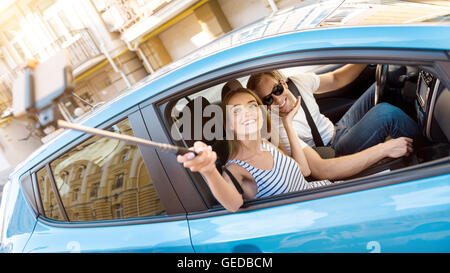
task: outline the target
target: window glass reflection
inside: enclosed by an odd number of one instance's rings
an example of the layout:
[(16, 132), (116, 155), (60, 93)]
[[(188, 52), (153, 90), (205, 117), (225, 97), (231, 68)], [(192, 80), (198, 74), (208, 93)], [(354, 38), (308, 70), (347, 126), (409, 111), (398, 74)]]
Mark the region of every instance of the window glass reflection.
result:
[(57, 220), (63, 220), (60, 210), (59, 206), (52, 188), (50, 178), (47, 171), (46, 167), (41, 168), (36, 174), (37, 179), (38, 183), (41, 200), (44, 211), (45, 216), (52, 219)]
[[(62, 201), (70, 221), (94, 221), (127, 218), (145, 217), (166, 214), (145, 165), (138, 147), (121, 141), (94, 136), (85, 141), (70, 151), (59, 157), (50, 164)], [(128, 120), (123, 120), (107, 130), (122, 134), (133, 135)]]

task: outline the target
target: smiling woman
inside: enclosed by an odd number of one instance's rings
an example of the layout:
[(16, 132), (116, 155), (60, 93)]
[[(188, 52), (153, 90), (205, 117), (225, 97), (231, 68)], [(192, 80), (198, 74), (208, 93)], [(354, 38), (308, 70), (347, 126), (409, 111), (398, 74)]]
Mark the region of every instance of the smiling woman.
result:
[[(271, 196), (323, 186), (332, 183), (328, 180), (311, 182), (307, 182), (304, 177), (309, 175), (309, 168), (296, 134), (290, 134), (291, 145), (293, 149), (293, 158), (286, 155), (276, 147), (261, 137), (261, 131), (264, 116), (268, 119), (267, 113), (261, 111), (262, 102), (256, 94), (248, 89), (240, 88), (231, 91), (226, 94), (222, 102), (222, 108), (226, 117), (225, 127), (234, 137), (227, 140), (229, 144), (229, 156), (226, 166), (237, 181), (238, 185), (229, 174), (220, 175), (215, 165), (217, 154), (203, 142), (195, 142), (193, 149), (198, 153), (197, 157), (192, 153), (177, 157), (178, 162), (182, 163), (184, 167), (194, 172), (199, 172), (206, 178), (208, 185), (216, 199), (227, 209), (233, 212), (239, 209), (246, 200)], [(288, 114), (282, 119), (289, 132), (292, 125), (292, 117), (299, 108), (298, 100), (295, 105), (293, 114)], [(242, 194), (238, 193), (237, 187), (243, 190)]]

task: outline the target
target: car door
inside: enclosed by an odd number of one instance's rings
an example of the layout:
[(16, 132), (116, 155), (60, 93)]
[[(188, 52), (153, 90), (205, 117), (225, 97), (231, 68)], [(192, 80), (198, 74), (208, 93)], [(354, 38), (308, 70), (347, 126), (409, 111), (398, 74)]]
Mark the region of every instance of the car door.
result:
[(231, 213), (221, 210), (189, 214), (188, 217), (193, 246), (196, 252), (321, 252), (450, 252), (450, 178), (448, 167), (436, 171), (434, 164), (416, 171), (414, 175), (402, 173), (390, 178), (372, 178), (365, 181), (332, 186), (328, 189), (318, 189), (307, 193), (249, 202), (238, 213)]
[[(175, 155), (158, 151), (161, 160), (176, 191), (188, 213), (189, 228), (193, 247), (196, 252), (426, 252), (449, 251), (450, 233), (450, 187), (448, 158), (415, 168), (394, 171), (384, 176), (367, 177), (312, 190), (247, 202), (237, 213), (231, 213), (220, 207), (208, 191), (207, 184), (199, 174), (190, 172), (177, 163)], [(171, 118), (170, 112), (179, 97), (198, 91), (203, 96), (202, 87), (191, 82), (155, 97), (155, 102), (142, 106), (142, 113), (146, 124), (163, 123)], [(153, 140), (165, 143), (182, 144), (172, 139), (170, 124), (155, 127), (150, 133)], [(215, 84), (208, 81), (210, 86)]]
[[(381, 174), (377, 176), (363, 177), (321, 188), (247, 202), (237, 213), (230, 213), (217, 204), (208, 189), (207, 184), (200, 175), (185, 169), (176, 160), (175, 155), (158, 151), (158, 154), (172, 184), (186, 210), (193, 247), (196, 252), (448, 252), (450, 243), (450, 176), (449, 161), (448, 157)], [(151, 139), (162, 142), (183, 145), (182, 141), (174, 139), (170, 122), (173, 118), (170, 113), (174, 102), (181, 98), (198, 93), (200, 97), (205, 90), (224, 83), (230, 79), (243, 77), (253, 73), (294, 65), (314, 65), (315, 61), (322, 63), (325, 57), (329, 63), (372, 61), (377, 58), (383, 61), (386, 55), (395, 62), (416, 62), (429, 65), (435, 60), (447, 60), (447, 56), (439, 52), (426, 52), (385, 49), (369, 50), (356, 48), (300, 52), (263, 56), (268, 49), (267, 40), (232, 49), (192, 63), (172, 73), (171, 77), (177, 84), (158, 94), (147, 104), (140, 105), (146, 126), (156, 123), (167, 124), (150, 131)], [(257, 53), (249, 60), (244, 55), (247, 49)], [(299, 49), (293, 44), (293, 51)]]
[[(199, 174), (190, 172), (177, 163), (174, 155), (162, 152), (158, 152), (165, 168), (186, 210), (193, 247), (196, 252), (344, 252), (450, 252), (450, 190), (449, 159), (445, 158), (377, 176), (363, 177), (321, 188), (246, 202), (238, 212), (230, 213), (214, 202), (214, 198), (207, 194), (207, 184)], [(196, 79), (155, 98), (155, 102), (148, 106), (144, 105), (142, 111), (146, 124), (167, 122), (166, 126), (160, 126), (150, 132), (152, 139), (166, 143), (183, 144), (172, 139), (170, 120), (170, 111), (179, 98), (189, 95), (191, 99), (208, 95), (203, 91), (225, 80), (208, 79), (206, 75), (203, 79)], [(202, 85), (204, 79), (208, 84)]]
[[(147, 147), (138, 147), (113, 140), (96, 137), (81, 136), (81, 140), (62, 148), (60, 152), (32, 170), (34, 182), (39, 190), (38, 198), (41, 209), (34, 231), (23, 252), (193, 252), (190, 241), (188, 223), (183, 209), (169, 182), (154, 150)], [(139, 108), (135, 107), (125, 113), (114, 118), (101, 127), (120, 133), (136, 136), (149, 139)]]

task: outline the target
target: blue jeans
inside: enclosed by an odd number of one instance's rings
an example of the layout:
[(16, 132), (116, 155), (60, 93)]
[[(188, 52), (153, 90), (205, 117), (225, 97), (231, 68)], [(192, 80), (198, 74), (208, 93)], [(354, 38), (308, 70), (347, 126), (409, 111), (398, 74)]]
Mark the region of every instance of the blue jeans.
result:
[(336, 152), (336, 156), (351, 154), (358, 152), (375, 145), (384, 142), (386, 137), (390, 136), (391, 138), (408, 137), (414, 139), (420, 137), (420, 131), (416, 122), (400, 109), (388, 103), (379, 103), (374, 106), (374, 98), (375, 84), (373, 84), (352, 106), (336, 124), (336, 134), (331, 146)]

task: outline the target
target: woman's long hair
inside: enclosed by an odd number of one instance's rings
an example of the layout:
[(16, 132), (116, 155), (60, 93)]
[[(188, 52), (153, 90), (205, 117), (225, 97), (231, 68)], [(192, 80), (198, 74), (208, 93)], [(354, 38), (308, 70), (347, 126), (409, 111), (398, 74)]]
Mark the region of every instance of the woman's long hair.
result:
[[(224, 97), (222, 101), (221, 105), (223, 116), (223, 122), (227, 136), (229, 136), (230, 132), (229, 124), (226, 123), (228, 113), (226, 107), (233, 96), (239, 93), (245, 93), (249, 94), (254, 97), (262, 112), (263, 116), (263, 125), (262, 130), (268, 133), (268, 135), (262, 135), (261, 138), (269, 138), (271, 134), (271, 120), (266, 108), (260, 106), (264, 106), (261, 100), (258, 95), (251, 90), (246, 88), (239, 88), (228, 92)], [(233, 131), (233, 135), (232, 139), (226, 138), (229, 150), (229, 156), (228, 160), (234, 158), (238, 152), (240, 144), (236, 137), (235, 133)], [(283, 152), (285, 151), (278, 145), (279, 149), (280, 147)], [(268, 125), (265, 129), (264, 125)]]

